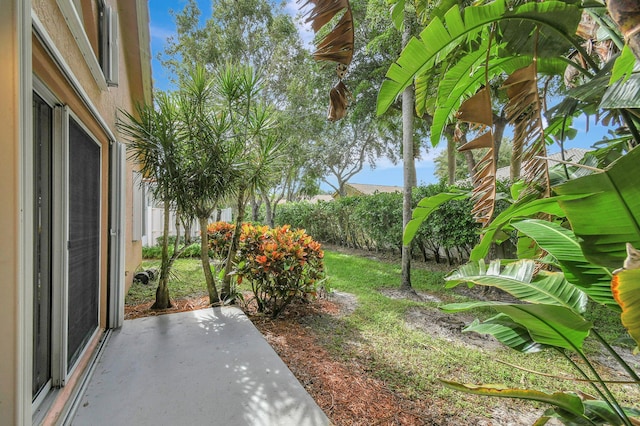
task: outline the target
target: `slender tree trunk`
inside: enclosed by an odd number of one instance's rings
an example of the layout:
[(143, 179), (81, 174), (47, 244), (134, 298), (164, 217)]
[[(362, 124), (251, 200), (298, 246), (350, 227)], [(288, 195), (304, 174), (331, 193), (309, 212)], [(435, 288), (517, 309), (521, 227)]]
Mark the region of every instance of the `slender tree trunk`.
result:
[(500, 116), (494, 116), (494, 160), (496, 164), (498, 163), (499, 153), (501, 146), (505, 129), (508, 123), (507, 118), (506, 120), (504, 109), (503, 109)]
[[(403, 232), (411, 218), (412, 212), (412, 194), (413, 182), (415, 178), (414, 153), (413, 154), (414, 140), (414, 130), (413, 126), (414, 114), (414, 89), (412, 84), (404, 90), (402, 97), (403, 146)], [(401, 289), (408, 290), (412, 288), (411, 283), (411, 245), (402, 245), (402, 274)], [(407, 44), (411, 35), (411, 27), (408, 13), (405, 13), (405, 29), (403, 33), (403, 47)]]
[(254, 194), (251, 198), (251, 208), (252, 220), (253, 222), (257, 222), (259, 218), (259, 212), (260, 206)]
[(231, 278), (230, 274), (236, 259), (236, 254), (240, 236), (242, 224), (242, 218), (244, 217), (245, 209), (245, 197), (244, 190), (240, 190), (238, 197), (237, 214), (234, 232), (227, 257), (224, 271), (223, 286), (221, 296), (223, 299), (231, 297)]
[[(473, 155), (472, 150), (464, 150), (464, 154), (467, 166), (469, 178), (473, 178), (476, 168), (476, 161)], [(463, 145), (467, 143), (466, 134), (462, 134), (460, 138), (460, 145)]]
[(170, 261), (168, 253), (168, 245), (169, 247), (168, 239), (170, 219), (170, 212), (169, 203), (165, 200), (164, 205), (163, 236), (163, 239), (161, 255), (161, 260), (160, 275), (154, 304), (151, 307), (151, 309), (166, 309), (172, 306), (169, 295), (168, 286), (168, 282), (170, 266)]
[(448, 184), (452, 186), (455, 182), (456, 168), (456, 153), (457, 149), (455, 141), (452, 136), (447, 136), (447, 156)]
[(210, 306), (221, 301), (215, 283), (215, 278), (212, 273), (210, 264), (207, 229), (208, 223), (208, 217), (199, 217), (199, 223), (201, 231), (201, 262), (208, 292)]
[(262, 198), (265, 206), (265, 222), (269, 227), (273, 228), (274, 226), (274, 221), (273, 212), (272, 208), (271, 201), (268, 196), (269, 195), (262, 194)]

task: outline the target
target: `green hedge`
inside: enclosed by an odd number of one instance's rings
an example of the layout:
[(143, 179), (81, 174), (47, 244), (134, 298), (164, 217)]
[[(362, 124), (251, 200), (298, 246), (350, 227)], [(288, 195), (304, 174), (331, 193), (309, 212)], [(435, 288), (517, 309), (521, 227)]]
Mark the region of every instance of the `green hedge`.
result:
[[(278, 207), (275, 219), (276, 225), (288, 224), (292, 227), (303, 229), (316, 240), (325, 243), (366, 250), (400, 252), (402, 245), (402, 193), (379, 193), (371, 196), (343, 197), (329, 202), (319, 202), (315, 204), (304, 202), (283, 204)], [(432, 215), (422, 226), (413, 242), (413, 252), (420, 255), (426, 260), (442, 261), (444, 256), (449, 263), (460, 262), (467, 258), (470, 249), (477, 242), (479, 227), (473, 219), (471, 214), (472, 204), (470, 200), (448, 202)], [(448, 190), (442, 183), (415, 188), (413, 194), (413, 207), (420, 199)]]

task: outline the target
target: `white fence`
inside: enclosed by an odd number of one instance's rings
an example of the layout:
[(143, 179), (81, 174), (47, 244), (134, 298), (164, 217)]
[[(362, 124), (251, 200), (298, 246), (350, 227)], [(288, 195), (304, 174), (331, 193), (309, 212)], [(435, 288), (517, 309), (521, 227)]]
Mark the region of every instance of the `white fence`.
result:
[[(144, 246), (152, 246), (156, 244), (158, 238), (162, 236), (163, 232), (164, 208), (152, 205), (146, 205), (146, 211), (145, 232), (142, 241)], [(176, 221), (175, 212), (170, 212), (169, 236), (176, 236)], [(232, 222), (232, 208), (221, 209), (220, 221)], [(190, 233), (192, 238), (200, 237), (200, 228), (198, 222), (194, 221), (191, 225)], [(213, 222), (217, 220), (217, 211), (210, 218), (209, 223)], [(180, 233), (184, 234), (184, 230), (181, 226)]]

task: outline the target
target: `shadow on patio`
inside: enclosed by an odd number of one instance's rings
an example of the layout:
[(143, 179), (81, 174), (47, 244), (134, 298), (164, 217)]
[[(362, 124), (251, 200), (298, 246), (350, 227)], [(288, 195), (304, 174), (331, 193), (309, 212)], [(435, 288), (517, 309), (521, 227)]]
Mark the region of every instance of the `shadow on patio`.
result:
[(241, 310), (232, 306), (144, 318), (126, 321), (122, 329), (112, 332), (71, 420), (72, 425), (173, 425), (177, 424), (323, 426), (329, 424), (329, 420)]

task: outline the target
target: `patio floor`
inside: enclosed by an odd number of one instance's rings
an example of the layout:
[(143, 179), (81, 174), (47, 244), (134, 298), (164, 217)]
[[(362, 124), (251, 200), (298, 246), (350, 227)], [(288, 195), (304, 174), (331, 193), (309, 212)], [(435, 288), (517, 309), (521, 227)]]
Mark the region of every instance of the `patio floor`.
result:
[(259, 425), (324, 426), (330, 424), (329, 420), (241, 310), (234, 307), (224, 307), (143, 318), (126, 321), (122, 328), (112, 332), (71, 420), (72, 425), (230, 425)]

